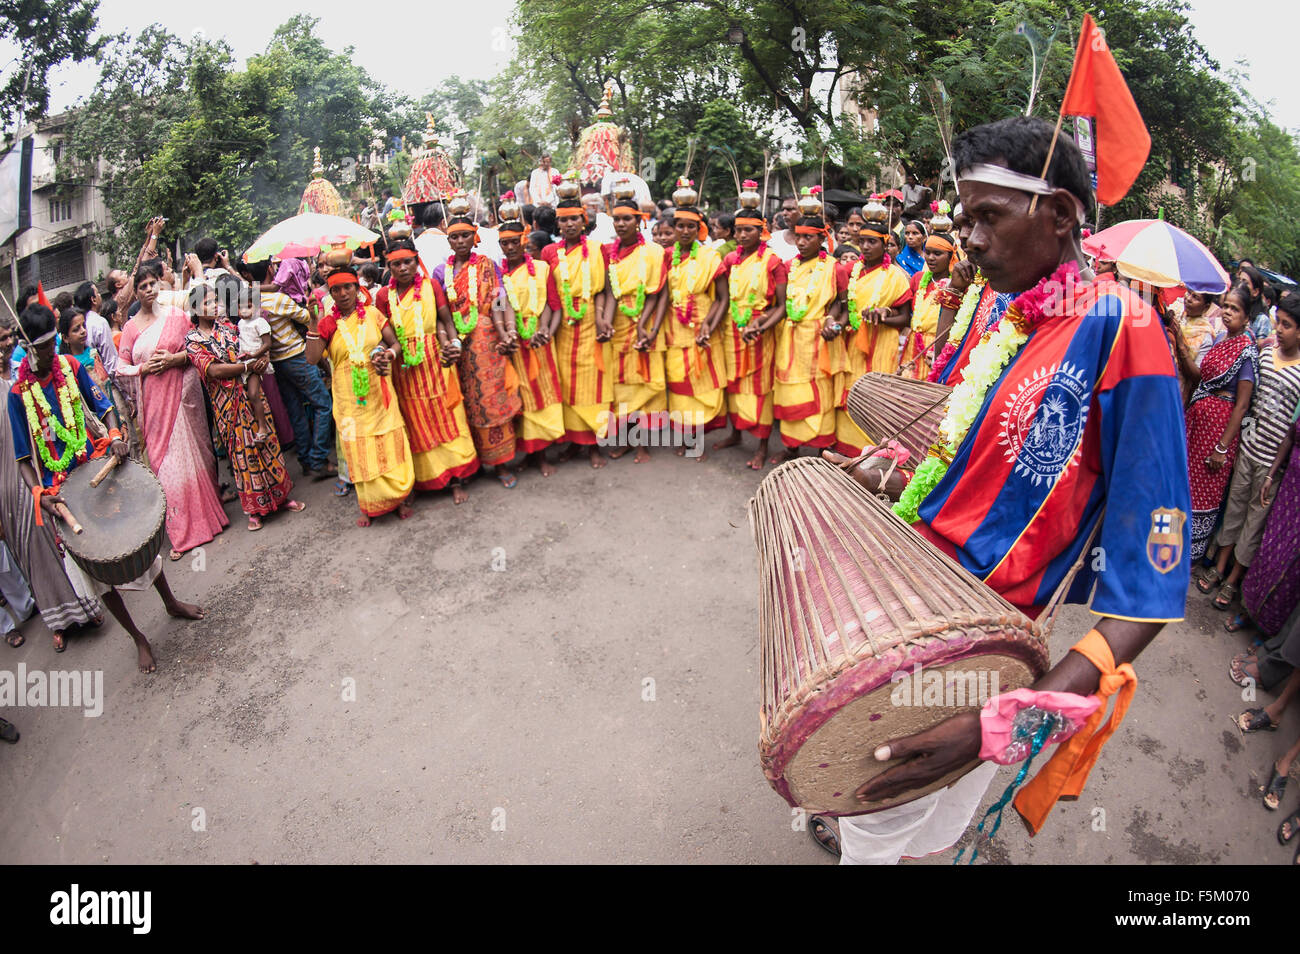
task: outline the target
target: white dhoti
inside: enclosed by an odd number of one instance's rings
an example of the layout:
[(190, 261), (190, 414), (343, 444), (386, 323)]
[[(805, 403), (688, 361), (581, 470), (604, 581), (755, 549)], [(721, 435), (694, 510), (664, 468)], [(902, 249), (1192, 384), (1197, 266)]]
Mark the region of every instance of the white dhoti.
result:
[(83, 598), (97, 598), (106, 594), (113, 589), (124, 590), (144, 590), (149, 588), (162, 570), (161, 553), (143, 574), (130, 582), (115, 587), (94, 579), (84, 572), (71, 555), (65, 552), (63, 559), (69, 581), (77, 595)]
[(869, 864), (894, 865), (903, 857), (916, 858), (942, 851), (956, 843), (970, 822), (999, 766), (992, 762), (986, 762), (952, 784), (913, 802), (871, 814), (839, 818), (841, 864)]

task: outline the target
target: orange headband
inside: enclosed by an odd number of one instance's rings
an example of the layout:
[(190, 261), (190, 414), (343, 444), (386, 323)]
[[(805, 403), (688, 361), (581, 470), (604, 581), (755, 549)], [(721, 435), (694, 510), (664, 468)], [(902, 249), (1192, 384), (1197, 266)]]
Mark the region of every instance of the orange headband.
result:
[(388, 253), (386, 257), (388, 262), (391, 263), (408, 259), (417, 258), (416, 252), (412, 250), (403, 248), (399, 248)]
[(859, 231), (860, 236), (867, 235), (872, 235), (884, 239), (891, 234), (887, 227), (874, 223), (869, 223), (862, 227)]
[(705, 240), (708, 236), (708, 227), (706, 222), (700, 214), (692, 210), (678, 209), (673, 212), (673, 220), (682, 219), (688, 221), (695, 221), (698, 225), (698, 236), (700, 240)]
[(813, 235), (825, 235), (829, 234), (829, 229), (819, 228), (808, 226), (796, 226), (795, 229), (796, 234)]
[(588, 217), (585, 209), (581, 208), (570, 208), (556, 209), (556, 215), (557, 219), (572, 218), (581, 218), (586, 222)]
[(477, 233), (477, 227), (469, 223), (460, 222), (450, 225), (447, 229), (448, 235), (463, 231)]
[(946, 251), (954, 254), (957, 250), (955, 245), (947, 240), (937, 236), (932, 236), (926, 239), (924, 247), (929, 250)]
[(327, 277), (326, 282), (330, 288), (345, 284), (359, 284), (359, 280), (356, 275), (348, 271), (341, 270), (332, 273)]

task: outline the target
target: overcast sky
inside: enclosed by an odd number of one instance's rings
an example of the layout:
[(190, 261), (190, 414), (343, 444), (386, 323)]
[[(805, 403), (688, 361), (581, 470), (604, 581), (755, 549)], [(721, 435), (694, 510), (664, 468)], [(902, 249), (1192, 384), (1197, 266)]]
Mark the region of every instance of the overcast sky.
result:
[[(227, 40), (241, 60), (264, 49), (272, 29), (299, 10), (320, 18), (319, 34), (332, 49), (355, 46), (357, 59), (373, 76), (393, 88), (417, 96), (430, 90), (446, 77), (489, 78), (511, 59), (514, 44), (506, 23), (514, 0), (437, 1), (428, 5), (367, 7), (354, 1), (324, 0), (267, 4), (264, 0), (226, 0), (214, 5), (182, 4), (168, 6), (136, 0), (101, 0), (99, 16), (101, 32), (135, 31), (165, 14), (164, 23), (173, 32), (185, 38), (198, 28)], [(1300, 131), (1300, 98), (1294, 90), (1293, 0), (1191, 0), (1191, 19), (1201, 42), (1224, 68), (1246, 60), (1252, 94), (1271, 105), (1274, 121)], [(53, 76), (52, 113), (65, 109), (92, 89), (98, 72), (91, 63), (61, 68)], [(12, 56), (0, 49), (0, 62)]]

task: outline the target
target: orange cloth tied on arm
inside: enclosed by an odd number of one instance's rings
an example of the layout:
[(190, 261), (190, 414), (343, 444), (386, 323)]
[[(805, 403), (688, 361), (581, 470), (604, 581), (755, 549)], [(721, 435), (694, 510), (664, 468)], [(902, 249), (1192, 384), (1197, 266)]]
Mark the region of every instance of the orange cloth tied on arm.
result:
[[(1138, 681), (1135, 671), (1129, 662), (1116, 666), (1111, 648), (1102, 634), (1094, 628), (1070, 649), (1079, 653), (1101, 671), (1098, 694), (1104, 702), (1077, 733), (1061, 745), (1046, 765), (1015, 797), (1013, 804), (1033, 836), (1040, 831), (1055, 803), (1062, 798), (1078, 798), (1102, 747), (1114, 732), (1124, 717), (1135, 693)], [(1105, 700), (1118, 693), (1110, 721), (1101, 727), (1106, 708)]]

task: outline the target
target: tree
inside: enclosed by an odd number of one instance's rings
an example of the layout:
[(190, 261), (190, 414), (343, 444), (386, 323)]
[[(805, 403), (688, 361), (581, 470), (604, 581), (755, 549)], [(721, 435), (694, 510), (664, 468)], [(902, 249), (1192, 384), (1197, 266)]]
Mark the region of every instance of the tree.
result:
[[(98, 24), (96, 13), (99, 0), (0, 0), (0, 39), (16, 44), (19, 52), (11, 72), (0, 88), (0, 115), (12, 116), (21, 115), (30, 120), (45, 117), (50, 96), (49, 73), (52, 68), (67, 61), (81, 62), (98, 54), (104, 41), (91, 37)], [(11, 129), (5, 131), (7, 145)]]

